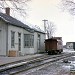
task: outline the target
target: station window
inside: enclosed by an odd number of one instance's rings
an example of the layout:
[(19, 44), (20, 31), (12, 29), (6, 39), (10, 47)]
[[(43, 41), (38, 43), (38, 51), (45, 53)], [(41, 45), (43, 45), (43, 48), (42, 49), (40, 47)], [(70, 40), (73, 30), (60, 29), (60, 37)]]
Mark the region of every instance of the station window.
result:
[(34, 35), (28, 34), (24, 34), (24, 48), (30, 48), (34, 47)]

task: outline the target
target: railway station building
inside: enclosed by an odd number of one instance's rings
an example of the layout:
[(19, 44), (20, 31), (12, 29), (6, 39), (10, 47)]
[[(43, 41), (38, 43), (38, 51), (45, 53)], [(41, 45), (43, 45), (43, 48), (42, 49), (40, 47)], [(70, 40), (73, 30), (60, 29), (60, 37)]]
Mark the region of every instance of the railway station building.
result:
[(31, 54), (42, 52), (46, 51), (45, 50), (44, 39), (45, 41), (45, 33), (43, 31), (35, 29), (30, 27), (26, 24), (25, 24), (18, 20), (12, 17), (11, 17), (9, 13), (10, 13), (10, 8), (6, 8), (6, 14), (2, 13), (0, 13), (0, 55), (7, 56), (14, 56), (14, 57), (22, 55)]

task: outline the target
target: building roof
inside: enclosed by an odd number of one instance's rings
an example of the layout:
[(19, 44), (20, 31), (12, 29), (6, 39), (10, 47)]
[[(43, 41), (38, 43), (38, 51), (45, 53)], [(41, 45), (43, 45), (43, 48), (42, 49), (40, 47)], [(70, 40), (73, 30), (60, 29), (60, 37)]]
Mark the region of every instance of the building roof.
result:
[(57, 41), (62, 40), (62, 37), (53, 37), (45, 40), (47, 41), (52, 40), (56, 40)]
[(53, 39), (57, 39), (62, 40), (62, 37), (52, 37)]
[(52, 39), (47, 39), (44, 41), (57, 41), (57, 39), (56, 39), (50, 38)]
[[(6, 14), (2, 13), (0, 13), (0, 18), (7, 23), (11, 24), (11, 25), (23, 28), (28, 31), (31, 32), (37, 31), (36, 32), (38, 31), (30, 27), (26, 24), (25, 24), (18, 20)], [(44, 32), (39, 31), (39, 32), (44, 33)]]
[(66, 44), (69, 43), (75, 43), (75, 42), (66, 42)]
[(40, 32), (45, 34), (45, 32), (44, 31), (40, 29), (40, 27), (36, 25), (32, 25), (32, 24), (26, 22), (27, 25), (35, 31), (40, 33)]
[(1, 13), (0, 14), (0, 18), (7, 23), (12, 24), (10, 25), (21, 27), (30, 32), (34, 32), (33, 31), (31, 28), (20, 21), (8, 15)]

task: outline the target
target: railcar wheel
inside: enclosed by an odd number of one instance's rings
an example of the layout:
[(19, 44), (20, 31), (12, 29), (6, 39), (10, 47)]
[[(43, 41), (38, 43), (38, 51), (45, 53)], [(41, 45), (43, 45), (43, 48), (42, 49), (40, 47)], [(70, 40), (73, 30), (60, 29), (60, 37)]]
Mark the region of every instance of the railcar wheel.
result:
[(48, 55), (52, 54), (50, 53), (52, 52), (48, 51)]

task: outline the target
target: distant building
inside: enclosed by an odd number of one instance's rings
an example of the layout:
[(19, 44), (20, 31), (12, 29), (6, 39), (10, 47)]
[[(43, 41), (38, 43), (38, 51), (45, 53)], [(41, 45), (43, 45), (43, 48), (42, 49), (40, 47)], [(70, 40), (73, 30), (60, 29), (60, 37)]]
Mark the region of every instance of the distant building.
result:
[(66, 44), (66, 48), (69, 49), (75, 49), (75, 42), (67, 42)]
[[(33, 28), (31, 28), (26, 24), (25, 24), (18, 20), (10, 16), (9, 14), (10, 9), (8, 7), (6, 10), (6, 12), (6, 14), (2, 13), (0, 13), (0, 55), (9, 56), (18, 56), (28, 54), (32, 54), (42, 52), (46, 51), (45, 50), (44, 40), (45, 38), (45, 33), (42, 31), (37, 30)], [(7, 9), (9, 9), (9, 11), (7, 11)]]

